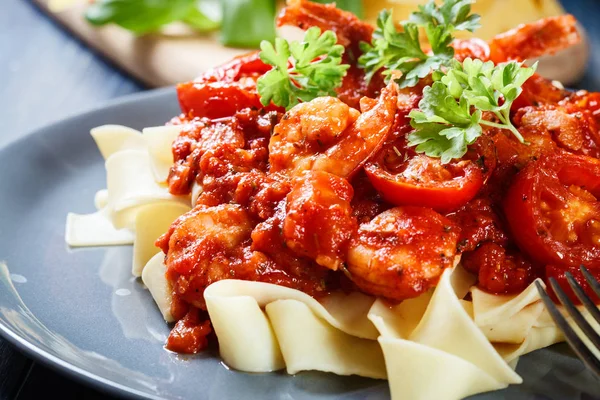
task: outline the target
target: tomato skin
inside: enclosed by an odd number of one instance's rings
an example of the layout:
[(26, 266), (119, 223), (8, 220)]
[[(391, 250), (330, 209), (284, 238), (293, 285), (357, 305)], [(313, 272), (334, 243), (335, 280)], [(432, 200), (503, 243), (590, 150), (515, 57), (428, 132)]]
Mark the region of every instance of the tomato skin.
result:
[(463, 158), (459, 160), (454, 160), (447, 164), (442, 164), (440, 159), (416, 153), (414, 148), (406, 146), (406, 137), (400, 136), (395, 141), (386, 143), (376, 156), (374, 160), (367, 163), (364, 168), (367, 175), (372, 184), (387, 202), (400, 206), (405, 205), (428, 207), (442, 213), (446, 213), (456, 210), (474, 198), (496, 167), (496, 156), (493, 143), (487, 138), (483, 137), (474, 144)]
[(238, 111), (248, 107), (262, 108), (254, 81), (247, 82), (189, 82), (177, 85), (178, 97), (181, 109), (184, 114), (194, 117), (216, 119), (234, 115)]
[(458, 209), (472, 199), (483, 185), (483, 176), (480, 170), (474, 164), (470, 164), (466, 167), (464, 176), (457, 180), (445, 185), (416, 185), (400, 179), (396, 176), (378, 167), (374, 164), (370, 164), (365, 167), (366, 173), (373, 185), (386, 201), (395, 205), (408, 205), (428, 207), (440, 212), (447, 212)]
[(217, 82), (215, 81), (230, 82), (237, 81), (240, 77), (247, 76), (253, 76), (257, 77), (262, 75), (271, 69), (272, 67), (260, 60), (259, 51), (255, 51), (247, 54), (241, 55), (226, 63), (209, 70), (194, 81), (199, 82)]
[[(562, 151), (549, 155), (545, 155), (537, 161), (531, 163), (517, 175), (504, 200), (504, 209), (510, 229), (518, 246), (533, 259), (543, 264), (576, 267), (583, 265), (589, 268), (600, 268), (600, 247), (597, 242), (599, 238), (600, 204), (592, 196), (600, 196), (600, 161), (589, 157), (572, 154)], [(588, 198), (578, 197), (570, 191), (573, 186), (584, 187)], [(558, 236), (571, 232), (575, 234), (577, 240), (570, 242)], [(549, 206), (553, 215), (541, 209), (548, 208), (548, 204), (541, 196), (557, 203)], [(560, 230), (552, 230), (554, 226), (560, 226)]]
[[(182, 112), (188, 117), (205, 117), (213, 119), (228, 117), (245, 108), (264, 108), (260, 101), (256, 86), (256, 79), (272, 68), (260, 60), (258, 51), (236, 58), (228, 63), (208, 71), (193, 81), (180, 84), (177, 87), (178, 98)], [(266, 110), (279, 110), (281, 109), (270, 104)]]
[[(570, 300), (577, 304), (581, 304), (581, 302), (569, 285), (565, 273), (569, 271), (575, 280), (582, 288), (585, 294), (587, 294), (595, 304), (600, 304), (600, 300), (588, 283), (579, 267), (568, 267), (552, 265), (548, 265), (545, 269), (545, 281), (548, 293), (555, 303), (559, 303), (558, 299), (550, 284), (549, 279), (554, 278)], [(600, 281), (600, 269), (587, 269), (597, 281)]]

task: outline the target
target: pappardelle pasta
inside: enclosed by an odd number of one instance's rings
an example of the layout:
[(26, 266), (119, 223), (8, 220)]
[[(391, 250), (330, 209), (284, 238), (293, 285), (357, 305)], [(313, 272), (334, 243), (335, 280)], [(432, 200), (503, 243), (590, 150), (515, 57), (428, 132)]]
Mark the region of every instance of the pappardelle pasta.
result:
[[(589, 180), (600, 177), (600, 134), (596, 127), (597, 94), (584, 92), (571, 93), (544, 79), (518, 61), (578, 42), (573, 17), (563, 16), (520, 27), (489, 42), (452, 39), (453, 29), (475, 30), (478, 16), (469, 15), (470, 3), (447, 0), (440, 7), (431, 2), (398, 28), (389, 13), (382, 13), (377, 29), (332, 6), (293, 0), (281, 14), (277, 23), (308, 29), (303, 42), (263, 44), (261, 53), (251, 53), (177, 87), (182, 114), (163, 126), (138, 130), (109, 124), (91, 130), (105, 163), (108, 187), (95, 195), (96, 214), (67, 216), (66, 241), (72, 246), (133, 244), (132, 273), (146, 284), (166, 322), (175, 324), (166, 346), (173, 351), (193, 353), (208, 347), (208, 334), (214, 330), (223, 362), (235, 369), (251, 372), (314, 370), (388, 380), (393, 399), (458, 399), (522, 382), (514, 369), (520, 356), (564, 339), (544, 308), (534, 284), (583, 264), (595, 272), (600, 268), (598, 186)], [(420, 43), (418, 29), (424, 29), (430, 47)], [(522, 45), (535, 35), (537, 42)]]

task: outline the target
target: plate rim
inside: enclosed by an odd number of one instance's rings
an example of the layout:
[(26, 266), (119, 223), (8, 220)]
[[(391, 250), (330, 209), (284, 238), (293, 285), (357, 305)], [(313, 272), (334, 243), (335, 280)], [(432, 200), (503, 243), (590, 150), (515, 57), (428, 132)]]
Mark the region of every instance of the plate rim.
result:
[(0, 151), (3, 151), (24, 141), (29, 140), (35, 136), (41, 135), (43, 131), (53, 128), (59, 125), (71, 122), (73, 120), (86, 118), (92, 114), (122, 105), (126, 103), (135, 102), (142, 99), (153, 98), (166, 97), (169, 93), (173, 94), (176, 89), (176, 85), (146, 90), (143, 90), (122, 96), (117, 97), (100, 103), (94, 106), (86, 108), (78, 112), (71, 112), (54, 120), (49, 121), (40, 127), (28, 131), (24, 134), (18, 136), (0, 145)]
[[(103, 392), (111, 395), (133, 399), (162, 399), (162, 397), (135, 389), (88, 371), (52, 354), (30, 342), (0, 320), (0, 337), (8, 342), (27, 357), (48, 367), (64, 376)], [(156, 99), (162, 97), (166, 98), (174, 93), (175, 85), (156, 89), (142, 91), (118, 97), (82, 111), (71, 113), (63, 117), (32, 130), (0, 146), (0, 152), (6, 151), (13, 147), (21, 145), (42, 135), (48, 130), (55, 129), (60, 125), (74, 123), (78, 120), (88, 118), (95, 113), (104, 112), (110, 109), (135, 103), (141, 100)]]

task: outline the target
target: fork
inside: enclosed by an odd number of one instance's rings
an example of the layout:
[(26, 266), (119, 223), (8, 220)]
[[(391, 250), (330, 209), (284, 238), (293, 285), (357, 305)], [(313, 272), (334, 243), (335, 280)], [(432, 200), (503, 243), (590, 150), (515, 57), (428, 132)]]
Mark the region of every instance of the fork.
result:
[[(589, 349), (577, 334), (546, 292), (540, 282), (536, 281), (535, 283), (540, 296), (552, 318), (556, 324), (562, 331), (567, 341), (573, 350), (586, 365), (600, 378), (600, 360)], [(550, 278), (549, 281), (554, 292), (570, 316), (596, 349), (600, 350), (600, 336), (579, 311), (561, 288), (554, 278)], [(566, 272), (565, 275), (569, 285), (591, 316), (600, 324), (600, 312), (598, 308), (573, 277), (570, 272)], [(600, 284), (589, 272), (585, 267), (581, 266), (581, 270), (587, 282), (596, 295), (600, 298)]]

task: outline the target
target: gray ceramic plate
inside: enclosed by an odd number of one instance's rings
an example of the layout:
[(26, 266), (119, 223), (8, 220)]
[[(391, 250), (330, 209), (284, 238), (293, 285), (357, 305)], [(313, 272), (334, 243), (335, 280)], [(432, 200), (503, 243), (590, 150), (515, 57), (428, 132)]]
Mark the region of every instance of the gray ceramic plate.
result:
[[(108, 123), (122, 124), (138, 128), (162, 124), (179, 112), (173, 88), (132, 96), (79, 116), (65, 120), (34, 133), (0, 150), (0, 260), (5, 260), (9, 271), (0, 269), (0, 334), (30, 356), (76, 378), (114, 394), (145, 398), (190, 399), (385, 399), (390, 397), (386, 382), (353, 377), (343, 377), (322, 373), (306, 373), (290, 376), (281, 373), (263, 374), (247, 374), (229, 370), (220, 361), (215, 351), (191, 357), (178, 356), (162, 348), (169, 329), (162, 319), (149, 294), (130, 273), (131, 251), (130, 246), (71, 250), (64, 242), (65, 215), (70, 211), (82, 213), (93, 212), (93, 194), (105, 185), (103, 162), (88, 132), (92, 127)], [(600, 399), (600, 385), (563, 344), (522, 358), (517, 371), (524, 377), (525, 383), (502, 391), (474, 397), (480, 399)]]

